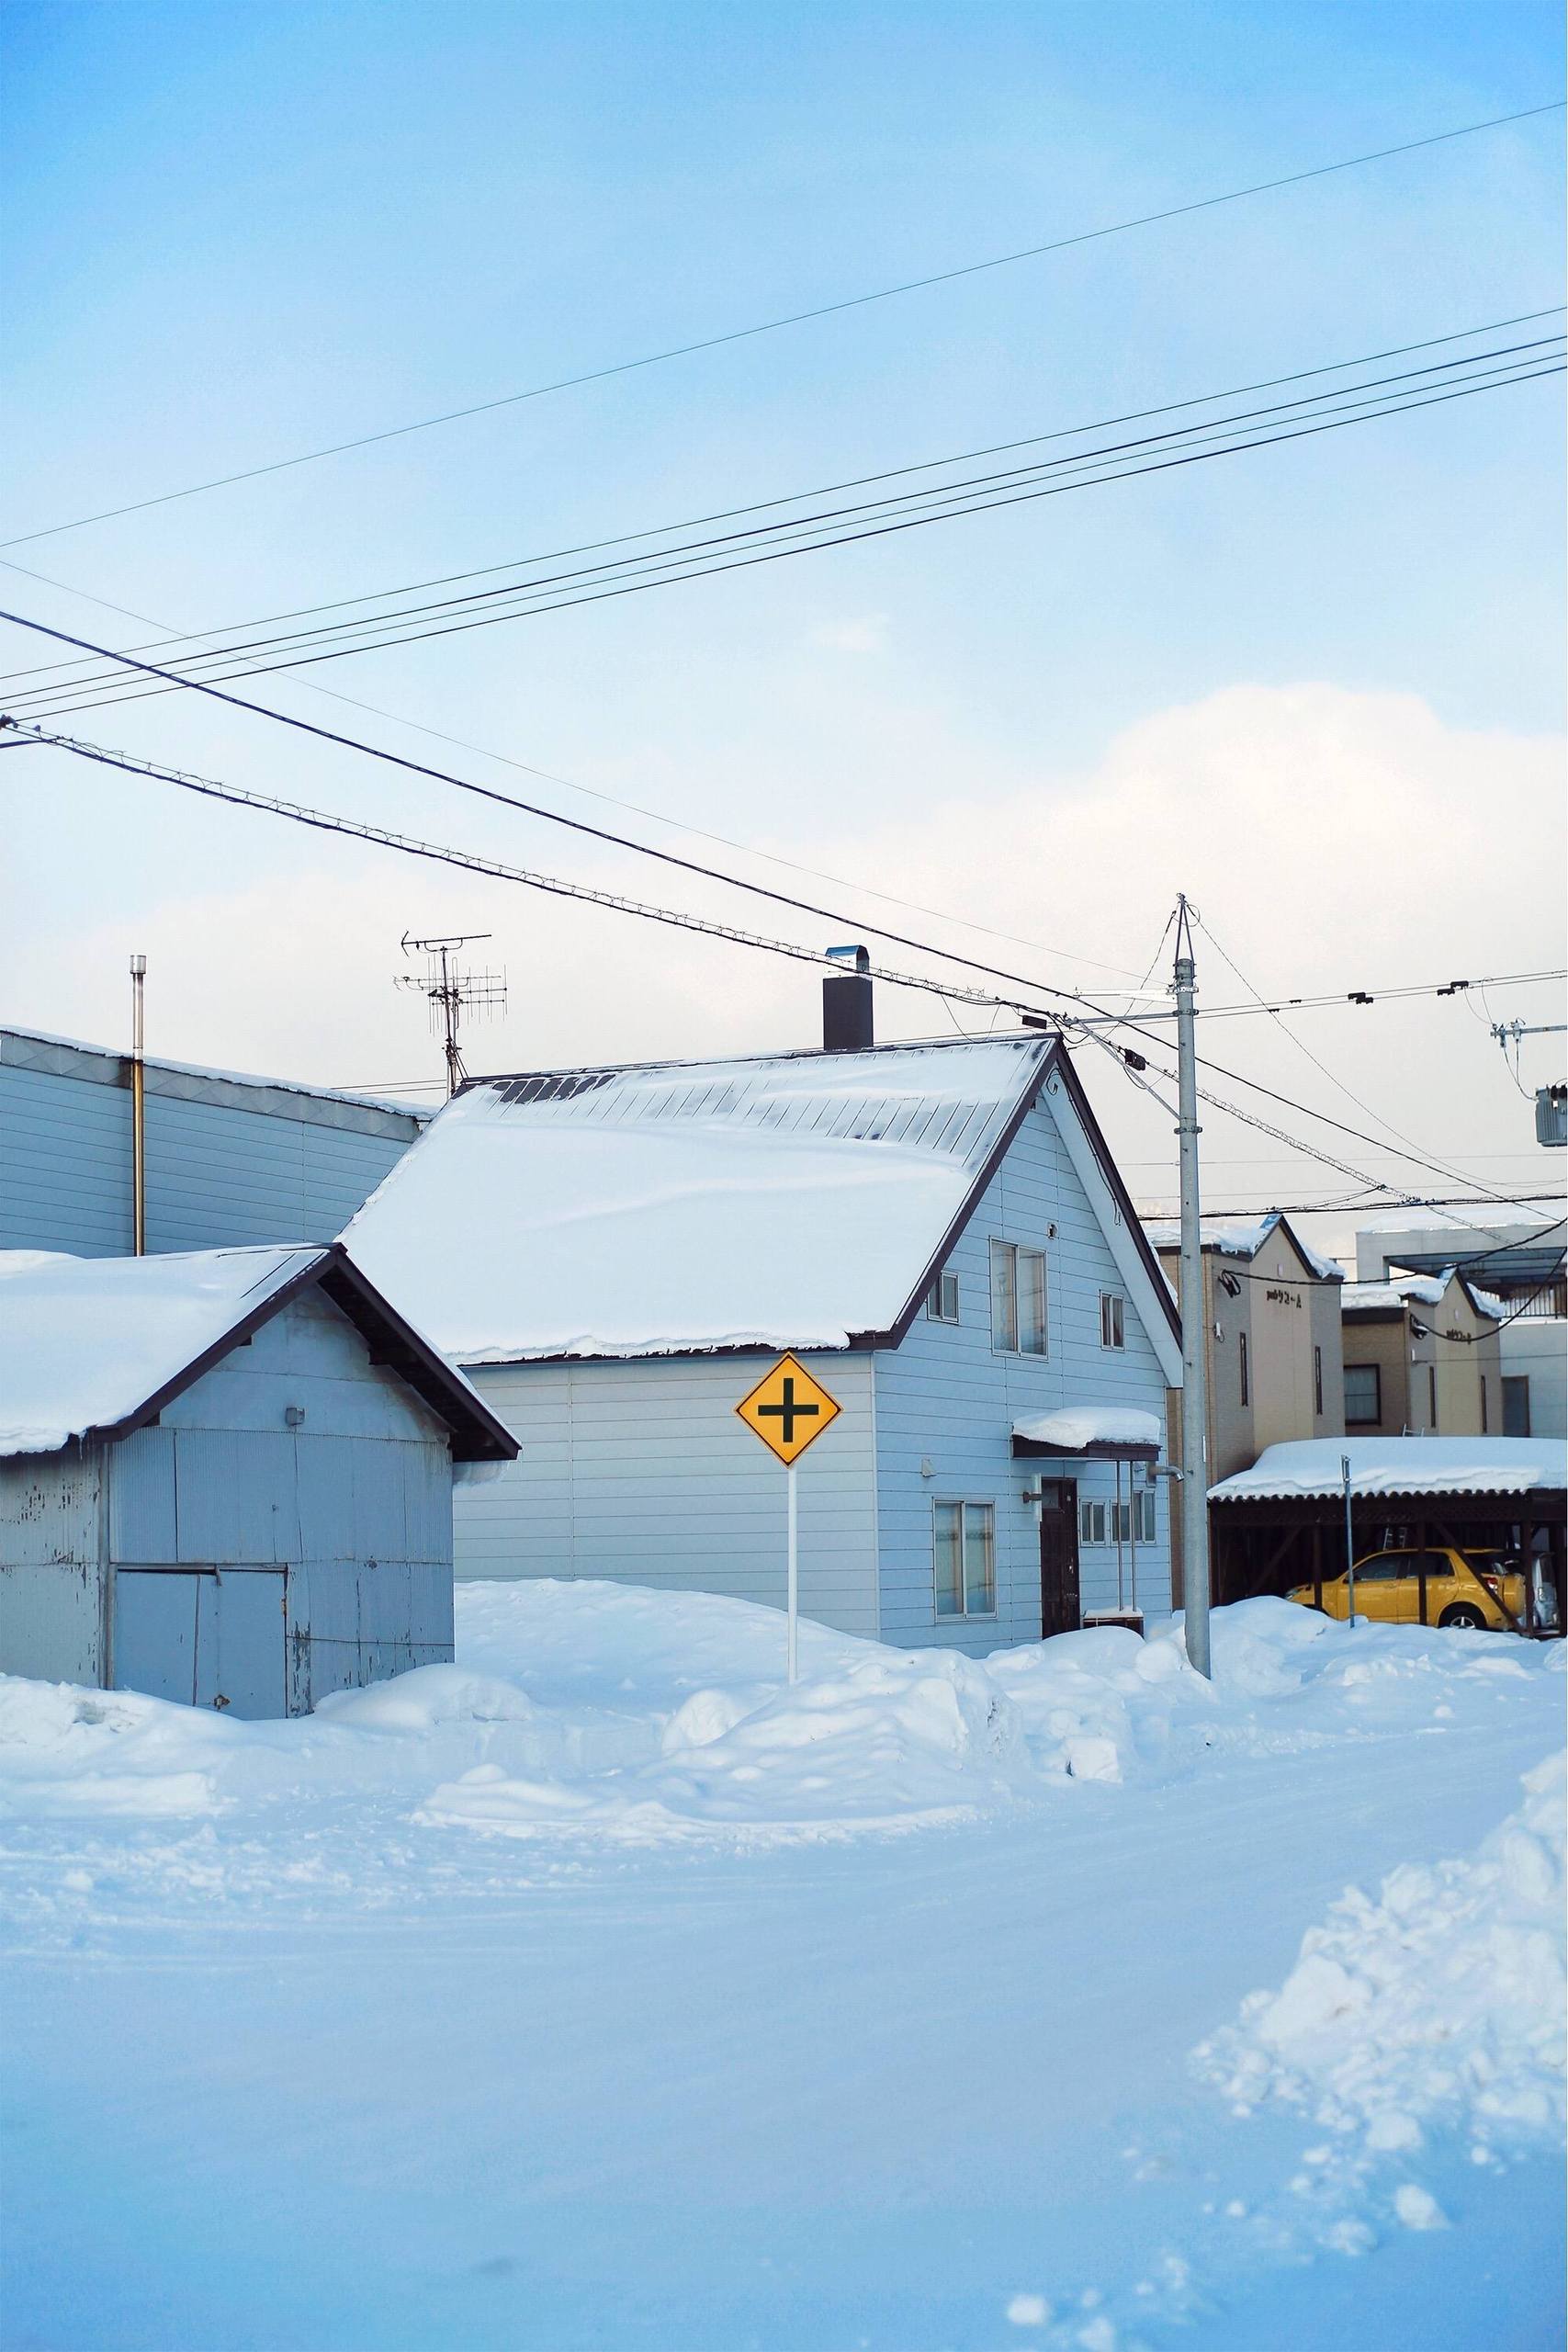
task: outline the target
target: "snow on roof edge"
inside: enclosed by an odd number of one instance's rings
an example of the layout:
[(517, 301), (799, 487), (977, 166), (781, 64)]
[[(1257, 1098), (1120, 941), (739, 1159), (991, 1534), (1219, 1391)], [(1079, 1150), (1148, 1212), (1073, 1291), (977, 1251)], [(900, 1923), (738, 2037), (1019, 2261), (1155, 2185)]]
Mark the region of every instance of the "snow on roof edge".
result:
[[(195, 1064), (152, 1054), (143, 1055), (144, 1068), (261, 1090), (276, 1091), (407, 1116), (428, 1124), (443, 1106), (438, 1102), (428, 1106), (372, 1094), (289, 1079), (229, 1069), (216, 1066)], [(10, 1021), (0, 1023), (0, 1033), (113, 1060), (129, 1059), (128, 1049), (39, 1030)], [(440, 1081), (432, 1080), (431, 1093), (439, 1094)]]

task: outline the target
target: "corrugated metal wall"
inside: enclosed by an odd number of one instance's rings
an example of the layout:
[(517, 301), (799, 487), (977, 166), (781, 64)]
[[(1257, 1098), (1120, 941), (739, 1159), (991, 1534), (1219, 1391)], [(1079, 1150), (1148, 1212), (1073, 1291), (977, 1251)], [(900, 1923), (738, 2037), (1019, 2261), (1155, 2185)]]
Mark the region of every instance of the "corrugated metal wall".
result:
[[(899, 1351), (878, 1354), (876, 1376), (883, 1639), (904, 1645), (940, 1644), (980, 1655), (1009, 1642), (1041, 1638), (1040, 1537), (1032, 1510), (1020, 1500), (1024, 1486), (1051, 1472), (1050, 1464), (1011, 1458), (1013, 1418), (1062, 1407), (1098, 1404), (1133, 1407), (1165, 1419), (1165, 1380), (1130, 1297), (1126, 1303), (1123, 1350), (1100, 1347), (1100, 1294), (1126, 1291), (1096, 1216), (1043, 1100), (1029, 1116), (947, 1265), (959, 1276), (961, 1322), (953, 1327), (919, 1316)], [(995, 1506), (998, 1609), (995, 1618), (936, 1618), (932, 1507), (938, 1498)], [(1047, 1260), (1047, 1356), (995, 1353), (991, 1344), (989, 1241), (994, 1238), (1044, 1250)], [(1169, 1611), (1168, 1497), (1156, 1488), (1158, 1540), (1153, 1551), (1139, 1545), (1137, 1601), (1150, 1616)], [(1116, 1548), (1109, 1544), (1081, 1550), (1081, 1600), (1086, 1612), (1117, 1605)], [(1110, 1499), (1116, 1490), (1112, 1464), (1064, 1468), (1078, 1484), (1080, 1499)]]
[[(422, 1131), (415, 1116), (365, 1104), (150, 1064), (147, 1070), (147, 1209), (149, 1250), (163, 1251), (271, 1241), (331, 1240)], [(128, 1255), (131, 1249), (131, 1119), (128, 1063), (117, 1055), (0, 1031), (0, 1247), (61, 1250), (82, 1255)]]

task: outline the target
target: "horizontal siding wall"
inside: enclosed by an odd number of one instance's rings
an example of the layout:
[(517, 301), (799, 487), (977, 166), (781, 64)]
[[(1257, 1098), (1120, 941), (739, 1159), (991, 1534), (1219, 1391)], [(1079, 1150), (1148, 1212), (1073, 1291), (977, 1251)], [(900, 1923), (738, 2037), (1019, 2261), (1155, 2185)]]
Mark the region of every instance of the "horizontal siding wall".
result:
[[(1125, 1308), (1125, 1348), (1112, 1351), (1100, 1347), (1100, 1294), (1126, 1292), (1100, 1225), (1064, 1146), (1047, 1098), (1029, 1116), (947, 1264), (959, 1276), (960, 1322), (954, 1327), (919, 1316), (900, 1348), (876, 1356), (882, 1638), (901, 1645), (944, 1645), (979, 1655), (1007, 1644), (1041, 1638), (1040, 1538), (1034, 1510), (1021, 1501), (1023, 1487), (1054, 1473), (1050, 1462), (1013, 1460), (1010, 1437), (1014, 1418), (1062, 1407), (1108, 1405), (1148, 1410), (1164, 1425), (1167, 1391), (1162, 1373), (1130, 1296)], [(932, 1507), (938, 1498), (992, 1503), (996, 1512), (998, 1611), (990, 1619), (936, 1618)], [(1043, 1250), (1047, 1258), (1047, 1356), (995, 1353), (991, 1347), (989, 1242), (993, 1237)], [(1139, 1548), (1136, 1599), (1151, 1618), (1169, 1612), (1168, 1498), (1162, 1481), (1156, 1488), (1157, 1542)], [(1081, 1551), (1081, 1591), (1085, 1612), (1118, 1605), (1116, 1548), (1109, 1545)], [(1079, 1499), (1111, 1499), (1116, 1488), (1112, 1464), (1062, 1466), (1077, 1482)], [(1123, 1555), (1122, 1599), (1130, 1601), (1128, 1561)]]
[[(782, 1608), (786, 1586), (785, 1473), (734, 1410), (772, 1360), (771, 1355), (476, 1368), (470, 1376), (523, 1449), (499, 1477), (457, 1490), (457, 1572), (463, 1577), (602, 1577), (678, 1589), (706, 1590)], [(876, 1631), (875, 1523), (871, 1362), (866, 1356), (824, 1355), (803, 1358), (843, 1409), (798, 1464), (801, 1611), (839, 1629), (874, 1636)]]
[(132, 1248), (131, 1112), (130, 1093), (0, 1061), (0, 1247), (54, 1250), (86, 1256), (129, 1254)]
[[(289, 1091), (166, 1071), (149, 1066), (146, 1099), (147, 1242), (153, 1253), (267, 1242), (325, 1241), (334, 1238), (408, 1148), (419, 1130), (412, 1118)], [(0, 1065), (0, 1248), (50, 1249), (87, 1256), (129, 1254), (132, 1248), (132, 1120), (128, 1062), (95, 1051), (30, 1046), (6, 1032)], [(30, 1052), (49, 1069), (9, 1057)]]

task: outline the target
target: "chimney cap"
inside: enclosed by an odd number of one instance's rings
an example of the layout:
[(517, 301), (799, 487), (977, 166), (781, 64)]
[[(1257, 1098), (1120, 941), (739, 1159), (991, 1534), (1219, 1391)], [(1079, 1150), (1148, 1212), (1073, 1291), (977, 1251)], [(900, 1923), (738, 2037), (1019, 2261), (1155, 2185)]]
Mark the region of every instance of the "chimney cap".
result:
[(829, 959), (841, 963), (852, 960), (853, 969), (858, 973), (864, 974), (870, 971), (870, 951), (863, 944), (854, 944), (830, 947), (825, 952)]

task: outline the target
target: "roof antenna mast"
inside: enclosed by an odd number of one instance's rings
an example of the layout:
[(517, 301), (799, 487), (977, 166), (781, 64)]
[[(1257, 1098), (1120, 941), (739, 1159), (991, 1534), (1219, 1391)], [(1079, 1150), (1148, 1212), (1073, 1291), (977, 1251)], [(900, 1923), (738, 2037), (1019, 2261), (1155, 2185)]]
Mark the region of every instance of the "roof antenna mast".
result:
[(460, 969), (451, 960), (461, 947), (493, 936), (488, 933), (414, 937), (405, 933), (400, 944), (405, 956), (423, 953), (427, 962), (423, 975), (398, 974), (393, 984), (423, 993), (430, 1003), (432, 1030), (443, 1037), (449, 1100), (468, 1078), (459, 1046), (459, 1025), (464, 1013), (486, 1018), (503, 1011), (508, 998), (505, 971)]

